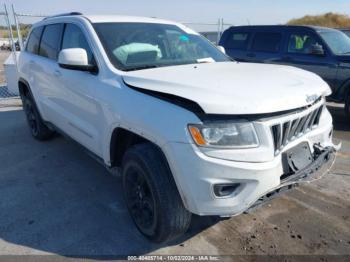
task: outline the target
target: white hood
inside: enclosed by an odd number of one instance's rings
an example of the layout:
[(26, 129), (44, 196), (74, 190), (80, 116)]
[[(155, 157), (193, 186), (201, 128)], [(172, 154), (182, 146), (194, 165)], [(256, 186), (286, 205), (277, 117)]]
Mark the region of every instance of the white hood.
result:
[(135, 87), (174, 95), (188, 99), (198, 103), (205, 112), (209, 114), (253, 114), (270, 113), (298, 108), (313, 103), (315, 97), (326, 96), (332, 92), (329, 87), (321, 78), (314, 74), (294, 67), (274, 65), (230, 62), (222, 62), (220, 63), (209, 63), (193, 65), (184, 65), (142, 70), (127, 72), (123, 75), (123, 79), (127, 84)]

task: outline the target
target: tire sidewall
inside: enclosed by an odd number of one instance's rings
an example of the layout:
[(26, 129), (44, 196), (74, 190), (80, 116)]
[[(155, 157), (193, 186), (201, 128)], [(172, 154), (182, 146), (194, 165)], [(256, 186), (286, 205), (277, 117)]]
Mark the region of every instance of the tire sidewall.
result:
[(34, 138), (40, 141), (44, 141), (52, 138), (54, 133), (54, 131), (49, 129), (45, 124), (40, 114), (37, 106), (33, 97), (29, 92), (28, 94), (22, 95), (21, 96), (22, 101), (23, 105), (23, 109), (25, 110), (25, 108), (28, 104), (31, 106), (33, 115), (34, 115), (36, 123), (37, 132), (33, 132), (29, 122), (28, 116), (26, 114), (27, 122), (28, 122), (31, 134)]
[(350, 91), (345, 101), (345, 113), (347, 117), (350, 117)]
[[(157, 226), (159, 223), (161, 218), (159, 215), (159, 197), (155, 186), (150, 174), (150, 171), (147, 166), (143, 161), (137, 154), (133, 153), (128, 153), (123, 162), (122, 179), (123, 186), (124, 196), (125, 201), (130, 214), (137, 228), (148, 238), (153, 239), (158, 233), (159, 226)], [(135, 219), (132, 214), (130, 206), (128, 202), (128, 198), (126, 190), (126, 181), (129, 168), (137, 168), (142, 170), (142, 173), (151, 191), (151, 193), (154, 199), (154, 203), (155, 207), (154, 206), (155, 226), (156, 224), (154, 231), (151, 233), (143, 230), (137, 223)]]
[(28, 106), (31, 107), (32, 112), (35, 118), (36, 132), (34, 132), (34, 131), (30, 125), (31, 125), (27, 115), (26, 116), (27, 121), (30, 129), (30, 131), (33, 137), (37, 138), (39, 135), (40, 130), (40, 126), (39, 122), (40, 120), (40, 116), (39, 116), (35, 105), (33, 101), (30, 97), (24, 97), (23, 102), (24, 110), (28, 110), (26, 109)]

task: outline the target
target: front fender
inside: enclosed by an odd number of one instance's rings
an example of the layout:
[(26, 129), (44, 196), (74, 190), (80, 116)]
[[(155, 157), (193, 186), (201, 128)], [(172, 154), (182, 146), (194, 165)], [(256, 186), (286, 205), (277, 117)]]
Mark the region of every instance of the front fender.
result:
[(110, 145), (112, 141), (113, 131), (117, 128), (122, 128), (138, 135), (155, 144), (162, 149), (167, 142), (189, 143), (192, 141), (187, 130), (188, 123), (201, 123), (200, 119), (193, 113), (186, 109), (155, 97), (139, 92), (128, 87), (122, 87), (118, 101), (110, 101), (105, 109), (109, 111), (108, 114), (111, 118), (106, 131), (104, 142), (104, 159), (106, 164), (110, 165), (111, 161), (110, 156)]

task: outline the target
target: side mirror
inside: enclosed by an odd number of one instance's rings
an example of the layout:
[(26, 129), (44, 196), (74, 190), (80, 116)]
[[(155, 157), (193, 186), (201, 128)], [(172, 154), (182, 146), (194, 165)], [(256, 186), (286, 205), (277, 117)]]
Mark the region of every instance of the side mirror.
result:
[(86, 50), (81, 48), (67, 48), (69, 49), (64, 49), (60, 51), (58, 58), (58, 62), (59, 66), (66, 69), (84, 71), (92, 72), (96, 72), (97, 71), (97, 67), (88, 63), (88, 58)]
[(222, 46), (217, 46), (217, 47), (222, 53), (226, 54), (225, 48)]
[(321, 56), (325, 55), (325, 52), (322, 45), (316, 44), (314, 45), (312, 45), (310, 52), (311, 54)]

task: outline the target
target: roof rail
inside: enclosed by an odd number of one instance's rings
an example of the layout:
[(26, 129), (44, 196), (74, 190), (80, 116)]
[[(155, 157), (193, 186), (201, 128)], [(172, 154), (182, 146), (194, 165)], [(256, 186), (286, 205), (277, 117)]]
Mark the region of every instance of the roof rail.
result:
[(45, 17), (44, 20), (46, 19), (58, 17), (65, 16), (74, 16), (83, 15), (82, 13), (78, 12), (71, 12), (67, 13), (64, 13), (51, 16)]

